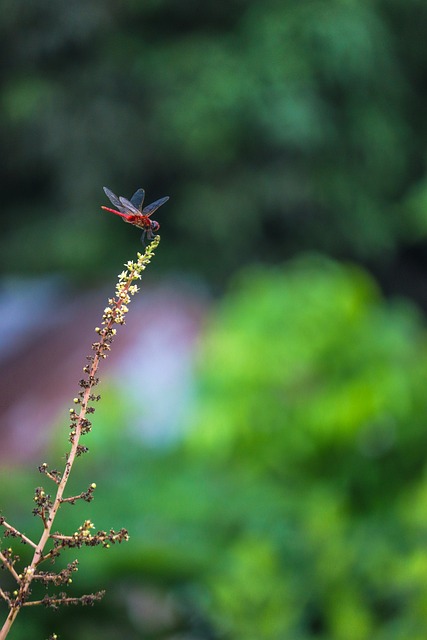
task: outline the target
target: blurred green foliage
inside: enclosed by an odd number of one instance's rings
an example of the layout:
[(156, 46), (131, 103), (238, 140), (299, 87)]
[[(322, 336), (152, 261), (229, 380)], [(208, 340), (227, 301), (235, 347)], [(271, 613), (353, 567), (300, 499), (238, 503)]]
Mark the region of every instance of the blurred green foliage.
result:
[[(77, 492), (94, 480), (98, 485), (95, 502), (63, 509), (57, 528), (72, 532), (88, 514), (98, 528), (127, 526), (132, 540), (119, 549), (79, 551), (81, 569), (74, 581), (77, 593), (108, 587), (107, 600), (90, 613), (66, 611), (42, 623), (62, 632), (61, 638), (85, 637), (97, 619), (97, 637), (109, 638), (120, 632), (130, 638), (168, 638), (181, 631), (189, 639), (229, 638), (235, 640), (342, 640), (420, 640), (426, 636), (427, 572), (427, 481), (425, 455), (427, 348), (425, 325), (415, 308), (402, 300), (384, 301), (373, 281), (358, 268), (311, 255), (279, 268), (251, 267), (235, 279), (227, 295), (214, 312), (200, 351), (198, 408), (190, 428), (179, 443), (160, 449), (145, 447), (133, 440), (127, 428), (127, 400), (110, 389), (102, 389), (103, 398), (87, 443), (92, 452), (78, 463), (70, 491)], [(162, 612), (172, 600), (175, 613), (166, 621), (148, 609), (138, 619), (133, 607), (142, 607), (148, 590), (154, 589)], [(16, 525), (28, 519), (21, 502), (11, 510)], [(21, 619), (37, 624), (36, 613), (24, 611)], [(10, 493), (2, 486), (1, 504), (10, 502)]]
[[(240, 277), (214, 317), (202, 356), (202, 406), (195, 430), (188, 436), (190, 454), (204, 458), (209, 472), (233, 478), (226, 496), (227, 512), (232, 504), (235, 519), (228, 542), (207, 581), (210, 596), (208, 609), (219, 628), (230, 638), (323, 638), (386, 639), (421, 638), (426, 634), (425, 611), (427, 592), (424, 577), (427, 555), (423, 537), (427, 521), (414, 514), (423, 511), (426, 492), (425, 437), (427, 355), (425, 329), (416, 309), (403, 302), (383, 302), (373, 282), (362, 271), (313, 256), (295, 261), (284, 269), (251, 268)], [(216, 503), (219, 523), (224, 505)], [(237, 508), (246, 492), (246, 509)]]
[[(120, 245), (134, 246), (137, 239), (132, 231), (98, 209), (103, 200), (102, 184), (126, 196), (142, 184), (151, 199), (167, 194), (174, 197), (160, 216), (166, 251), (163, 264), (202, 272), (212, 280), (223, 282), (231, 270), (249, 261), (254, 252), (265, 261), (274, 261), (306, 248), (367, 260), (391, 259), (401, 247), (424, 240), (427, 227), (425, 153), (426, 140), (425, 31), (427, 5), (419, 0), (265, 0), (208, 1), (201, 5), (193, 0), (106, 3), (101, 0), (79, 0), (71, 6), (58, 0), (30, 4), (21, 0), (3, 0), (0, 27), (3, 67), (0, 131), (5, 161), (0, 170), (4, 188), (1, 227), (1, 262), (3, 269), (34, 272), (57, 268), (89, 277), (123, 255)], [(221, 264), (212, 259), (221, 250)]]

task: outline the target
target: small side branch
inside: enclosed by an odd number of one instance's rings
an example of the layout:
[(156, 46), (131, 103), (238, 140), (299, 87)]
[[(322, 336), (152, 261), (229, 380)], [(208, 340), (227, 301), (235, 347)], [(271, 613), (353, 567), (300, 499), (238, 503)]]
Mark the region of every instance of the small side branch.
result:
[(73, 496), (61, 499), (61, 503), (69, 503), (74, 505), (76, 501), (81, 499), (87, 502), (93, 501), (93, 494), (96, 488), (96, 484), (92, 483), (87, 490), (78, 495)]
[(50, 479), (58, 486), (61, 480), (61, 475), (59, 471), (55, 469), (54, 469), (50, 471), (49, 472), (47, 463), (44, 463), (38, 467), (39, 472), (44, 474), (45, 475)]
[[(112, 544), (120, 543), (129, 540), (129, 534), (127, 530), (123, 528), (117, 532), (112, 529), (108, 532), (104, 531), (99, 531), (95, 534), (91, 535), (90, 530), (94, 528), (90, 520), (86, 520), (79, 530), (71, 536), (64, 535), (59, 533), (51, 534), (49, 537), (55, 541), (55, 547), (53, 551), (57, 552), (59, 549), (68, 548), (80, 548), (84, 546), (96, 546), (101, 545), (106, 549)], [(50, 554), (47, 554), (44, 559), (48, 558)]]
[(14, 568), (12, 562), (8, 556), (2, 552), (0, 552), (0, 560), (3, 564), (9, 571), (16, 581), (19, 583), (20, 579), (18, 574)]
[(24, 534), (11, 525), (7, 523), (4, 519), (0, 519), (0, 523), (6, 530), (4, 537), (19, 537), (24, 544), (28, 544), (35, 549), (37, 548), (37, 545), (29, 538)]
[(24, 602), (22, 606), (26, 607), (31, 606), (41, 605), (55, 609), (62, 605), (75, 605), (92, 606), (96, 602), (101, 600), (105, 594), (104, 590), (93, 594), (89, 594), (78, 597), (69, 597), (64, 593), (60, 593), (58, 597), (53, 597), (46, 595), (42, 600)]

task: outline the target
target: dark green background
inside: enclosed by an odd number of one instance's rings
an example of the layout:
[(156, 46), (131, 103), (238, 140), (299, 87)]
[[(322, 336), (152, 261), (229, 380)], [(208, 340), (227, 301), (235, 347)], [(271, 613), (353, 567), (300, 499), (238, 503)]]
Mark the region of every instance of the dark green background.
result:
[(158, 215), (163, 227), (165, 268), (190, 269), (224, 284), (230, 271), (255, 259), (278, 262), (307, 248), (364, 261), (380, 269), (425, 240), (426, 48), (424, 42), (427, 8), (421, 0), (352, 0), (208, 1), (124, 1), (28, 2), (3, 0), (0, 28), (3, 68), (0, 132), (2, 147), (1, 261), (5, 271), (66, 270), (73, 276), (103, 275), (123, 245), (134, 246), (135, 239), (128, 229), (98, 209), (105, 200), (102, 185), (128, 197), (141, 184), (153, 200), (167, 193), (173, 199)]

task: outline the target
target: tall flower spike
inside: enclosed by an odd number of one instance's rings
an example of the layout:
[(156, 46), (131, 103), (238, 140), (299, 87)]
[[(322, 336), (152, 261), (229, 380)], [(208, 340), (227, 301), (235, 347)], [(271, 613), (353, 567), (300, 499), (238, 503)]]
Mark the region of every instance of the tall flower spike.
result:
[(69, 442), (71, 446), (66, 455), (65, 467), (62, 473), (54, 469), (50, 471), (47, 462), (39, 466), (39, 471), (52, 481), (57, 489), (54, 496), (46, 493), (42, 486), (36, 489), (34, 497), (35, 506), (33, 513), (41, 518), (44, 525), (40, 540), (36, 543), (8, 523), (0, 515), (0, 525), (5, 531), (3, 537), (18, 538), (22, 543), (30, 545), (34, 550), (33, 557), (29, 565), (20, 574), (14, 567), (21, 559), (13, 553), (12, 548), (0, 550), (0, 568), (7, 569), (18, 586), (11, 594), (0, 588), (0, 598), (9, 606), (9, 614), (0, 631), (0, 640), (4, 640), (21, 608), (25, 606), (40, 604), (55, 607), (62, 604), (92, 604), (103, 596), (103, 592), (72, 598), (65, 593), (61, 593), (56, 597), (46, 595), (41, 601), (31, 600), (31, 584), (33, 580), (52, 585), (71, 582), (71, 572), (76, 570), (76, 561), (69, 566), (68, 572), (57, 573), (40, 571), (38, 566), (47, 560), (53, 561), (64, 548), (101, 545), (106, 548), (113, 544), (128, 540), (129, 536), (126, 528), (116, 532), (111, 528), (109, 532), (99, 531), (95, 534), (89, 533), (93, 526), (90, 520), (86, 520), (76, 533), (70, 536), (51, 532), (59, 508), (64, 504), (73, 504), (79, 499), (91, 502), (96, 485), (92, 483), (87, 490), (66, 498), (64, 494), (75, 459), (89, 450), (79, 443), (81, 437), (91, 430), (91, 424), (86, 415), (94, 413), (95, 408), (89, 404), (99, 400), (101, 396), (93, 394), (93, 389), (98, 383), (97, 373), (100, 361), (108, 356), (116, 331), (115, 324), (124, 325), (131, 298), (139, 290), (135, 283), (150, 262), (160, 241), (160, 236), (155, 235), (143, 254), (137, 253), (137, 261), (130, 261), (125, 264), (125, 270), (119, 274), (115, 290), (115, 297), (109, 299), (102, 318), (102, 326), (95, 329), (100, 341), (92, 343), (93, 355), (87, 357), (88, 363), (82, 368), (86, 376), (79, 381), (80, 391), (73, 401), (74, 407), (69, 410), (70, 424)]

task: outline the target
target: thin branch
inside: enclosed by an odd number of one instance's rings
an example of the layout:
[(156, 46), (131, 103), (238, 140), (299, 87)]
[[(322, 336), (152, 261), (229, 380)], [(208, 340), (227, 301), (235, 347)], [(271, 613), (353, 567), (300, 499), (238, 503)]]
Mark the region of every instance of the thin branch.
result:
[(4, 519), (2, 522), (2, 526), (4, 526), (10, 533), (9, 535), (13, 537), (17, 537), (21, 538), (24, 543), (28, 544), (34, 548), (35, 550), (38, 546), (29, 538), (14, 527), (6, 522)]
[(45, 475), (49, 478), (57, 485), (59, 485), (60, 481), (60, 477), (55, 476), (50, 473), (51, 472), (44, 471), (44, 475)]
[(90, 605), (94, 604), (95, 601), (99, 601), (105, 595), (105, 591), (99, 591), (99, 592), (92, 594), (83, 595), (78, 597), (70, 597), (66, 596), (60, 597), (54, 598), (56, 597), (45, 596), (42, 600), (29, 601), (25, 602), (22, 606), (32, 606), (41, 605), (53, 607), (55, 608), (60, 605), (78, 605), (76, 604)]
[(18, 574), (14, 568), (12, 564), (5, 555), (1, 552), (0, 553), (0, 559), (3, 563), (5, 567), (6, 567), (17, 582), (21, 582)]

